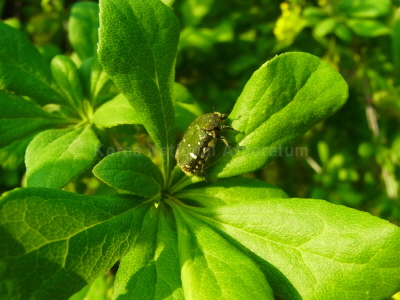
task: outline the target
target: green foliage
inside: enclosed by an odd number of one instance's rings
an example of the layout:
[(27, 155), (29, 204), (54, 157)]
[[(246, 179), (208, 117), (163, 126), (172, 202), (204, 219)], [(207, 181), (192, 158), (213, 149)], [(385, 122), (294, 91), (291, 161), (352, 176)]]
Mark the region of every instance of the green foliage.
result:
[(93, 121), (97, 126), (102, 127), (112, 127), (123, 124), (135, 124), (139, 123), (137, 119), (137, 114), (123, 94), (118, 94), (116, 97), (109, 101), (108, 101), (97, 109), (93, 115)]
[[(229, 9), (220, 1), (101, 0), (100, 7), (92, 2), (78, 2), (72, 6), (68, 21), (68, 40), (73, 52), (55, 56), (57, 51), (47, 52), (38, 41), (37, 23), (20, 23), (20, 29), (31, 28), (32, 39), (42, 50), (38, 51), (21, 31), (0, 22), (2, 40), (0, 50), (0, 164), (5, 187), (20, 182), (21, 164), (25, 155), (27, 187), (5, 192), (0, 199), (0, 299), (108, 299), (113, 292), (115, 299), (360, 299), (384, 299), (400, 291), (400, 228), (365, 212), (315, 199), (324, 198), (334, 203), (363, 208), (392, 219), (400, 214), (396, 201), (400, 194), (398, 185), (400, 134), (391, 130), (398, 122), (400, 108), (395, 100), (399, 90), (396, 75), (398, 36), (384, 19), (391, 13), (390, 1), (338, 1), (316, 7), (309, 1), (282, 3), (280, 13), (275, 2), (266, 0), (256, 4), (233, 1)], [(210, 110), (213, 103), (219, 111), (232, 109), (226, 124), (242, 132), (223, 131), (228, 140), (246, 147), (239, 152), (219, 142), (206, 167), (211, 183), (198, 176), (187, 176), (173, 161), (177, 131), (179, 136), (196, 117)], [(42, 1), (40, 17), (47, 22), (62, 22), (63, 1)], [(391, 41), (376, 51), (366, 37)], [(297, 145), (306, 150), (293, 158), (288, 150)], [(174, 12), (182, 19), (181, 37), (178, 42), (179, 24)], [(346, 48), (352, 43), (356, 46), (354, 56)], [(351, 89), (336, 69), (343, 70)], [(393, 18), (393, 29), (398, 27), (397, 12)], [(378, 123), (378, 113), (388, 117)], [(291, 51), (274, 57), (283, 48)], [(324, 139), (315, 138), (324, 129)], [(383, 201), (375, 206), (371, 205), (377, 198)], [(277, 183), (282, 189), (259, 178)], [(339, 117), (333, 115), (344, 106)], [(98, 58), (95, 50), (99, 38)], [(248, 72), (259, 68), (251, 77)]]
[(175, 112), (175, 120), (177, 129), (181, 131), (185, 131), (193, 120), (197, 117), (203, 114), (202, 110), (188, 89), (182, 85), (174, 82), (174, 97), (173, 97)]
[(68, 38), (72, 46), (75, 50), (82, 61), (88, 58), (95, 56), (97, 51), (98, 33), (94, 28), (99, 28), (99, 20), (98, 16), (99, 12), (99, 7), (96, 3), (90, 2), (77, 2), (72, 8), (70, 14), (68, 25)]
[(82, 88), (77, 68), (73, 61), (69, 57), (62, 55), (58, 55), (53, 58), (51, 65), (51, 69), (53, 77), (65, 96), (64, 98), (67, 99), (67, 105), (79, 112), (83, 109), (79, 106), (81, 106), (83, 101)]
[(230, 116), (234, 128), (241, 131), (236, 140), (240, 145), (246, 148), (242, 151), (238, 151), (233, 155), (226, 155), (215, 161), (215, 165), (210, 171), (210, 176), (229, 177), (257, 170), (275, 158), (284, 148), (289, 146), (314, 125), (336, 112), (345, 102), (347, 98), (347, 86), (342, 77), (328, 65), (317, 58), (303, 53), (287, 53), (273, 59), (256, 71), (246, 85), (235, 106)]
[(7, 25), (0, 23), (0, 34), (3, 40), (2, 46), (0, 50), (0, 87), (16, 93), (20, 95), (28, 96), (34, 98), (36, 102), (42, 105), (46, 103), (60, 103), (63, 98), (52, 82), (50, 68), (44, 58), (22, 33), (14, 29)]
[(154, 196), (162, 190), (162, 175), (158, 167), (146, 156), (137, 152), (130, 152), (126, 151), (112, 154), (103, 159), (93, 170), (93, 172), (97, 177), (111, 186), (121, 190), (130, 192), (133, 194), (144, 196)]
[(178, 231), (178, 243), (179, 255), (181, 262), (181, 275), (183, 288), (185, 295), (188, 299), (214, 299), (218, 297), (229, 299), (273, 299), (273, 293), (263, 273), (255, 261), (239, 250), (222, 236), (212, 229), (208, 224), (203, 222), (191, 214), (185, 209), (179, 205), (173, 205), (174, 212), (177, 220), (176, 224)]
[(0, 215), (2, 232), (1, 237), (1, 244), (8, 246), (1, 248), (2, 266), (0, 278), (0, 292), (2, 296), (11, 299), (64, 299), (83, 287), (108, 269), (122, 256), (126, 253), (135, 240), (145, 213), (151, 204), (143, 199), (132, 196), (121, 196), (93, 197), (80, 195), (52, 189), (38, 188), (27, 188), (4, 194), (1, 202)]
[(4, 91), (0, 91), (0, 102), (2, 109), (0, 113), (1, 115), (0, 123), (1, 133), (1, 141), (0, 146), (5, 146), (28, 135), (29, 134), (44, 128), (64, 123), (64, 120), (56, 116), (49, 114), (33, 103), (26, 100), (16, 95), (8, 93)]
[[(25, 161), (27, 168), (27, 182), (28, 186), (37, 187), (46, 187), (60, 189), (65, 186), (81, 173), (92, 165), (95, 159), (97, 149), (100, 143), (90, 126), (73, 129), (53, 129), (42, 132), (35, 136), (27, 148), (26, 153)], [(63, 169), (63, 173), (58, 171)]]
[[(174, 74), (174, 64), (179, 34), (179, 25), (171, 10), (158, 0), (144, 2), (130, 1), (105, 1), (101, 3), (102, 12), (100, 18), (102, 25), (100, 29), (99, 60), (116, 85), (127, 98), (137, 113), (140, 123), (144, 125), (155, 143), (162, 152), (164, 161), (164, 171), (166, 182), (168, 182), (168, 175), (172, 167), (172, 156), (170, 155), (175, 144), (174, 113), (172, 102), (172, 97)], [(119, 28), (119, 35), (115, 35), (115, 28)], [(119, 14), (120, 10), (124, 10), (124, 14)]]
[(180, 270), (178, 248), (178, 242), (175, 227), (171, 219), (171, 215), (167, 213), (163, 203), (159, 209), (150, 209), (153, 217), (143, 225), (143, 229), (138, 236), (136, 245), (121, 259), (120, 267), (125, 272), (118, 272), (116, 276), (114, 287), (114, 294), (115, 298), (124, 299), (138, 298), (143, 299), (183, 299), (183, 291)]

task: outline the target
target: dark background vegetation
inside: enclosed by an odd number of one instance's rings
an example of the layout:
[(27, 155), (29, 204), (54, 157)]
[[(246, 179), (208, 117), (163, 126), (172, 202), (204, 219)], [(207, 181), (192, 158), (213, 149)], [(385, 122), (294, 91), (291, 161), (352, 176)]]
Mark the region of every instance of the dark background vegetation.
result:
[[(290, 51), (300, 51), (314, 54), (330, 64), (342, 74), (349, 86), (349, 98), (346, 105), (334, 116), (316, 126), (293, 146), (306, 147), (309, 156), (284, 155), (259, 171), (245, 176), (259, 178), (280, 187), (293, 197), (318, 198), (366, 211), (397, 224), (400, 219), (400, 189), (399, 185), (400, 169), (400, 97), (400, 1), (380, 0), (331, 0), (294, 0), (285, 2), (269, 0), (250, 1), (246, 0), (219, 1), (213, 0), (178, 0), (173, 3), (173, 8), (181, 23), (181, 37), (176, 65), (176, 81), (186, 86), (192, 93), (205, 113), (211, 111), (214, 104), (218, 111), (224, 112), (232, 108), (248, 79), (261, 65), (276, 55)], [(2, 21), (26, 33), (34, 44), (50, 61), (53, 56), (60, 53), (71, 54), (71, 47), (67, 41), (67, 23), (70, 7), (75, 1), (49, 0), (0, 0), (0, 13)], [(24, 184), (23, 155), (5, 156), (0, 149), (0, 191), (6, 191)], [(102, 186), (87, 172), (65, 189), (92, 194), (100, 193)], [(122, 136), (134, 133), (135, 142), (147, 142), (140, 126), (122, 126), (113, 130)]]

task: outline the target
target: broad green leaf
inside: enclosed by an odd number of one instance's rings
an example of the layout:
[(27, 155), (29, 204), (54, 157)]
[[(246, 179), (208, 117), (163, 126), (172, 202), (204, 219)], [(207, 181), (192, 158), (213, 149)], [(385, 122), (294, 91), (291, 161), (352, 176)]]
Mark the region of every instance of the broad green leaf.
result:
[(72, 296), (67, 299), (69, 300), (84, 300), (89, 290), (90, 286), (91, 285), (88, 285), (86, 286), (78, 292), (73, 295)]
[(232, 300), (237, 299), (274, 299), (272, 291), (264, 275), (257, 264), (242, 252), (236, 248), (224, 238), (204, 223), (191, 215), (189, 211), (183, 209), (177, 205), (174, 205), (174, 210), (177, 220), (178, 242), (179, 255), (181, 266), (181, 276), (185, 299), (228, 299)]
[(161, 0), (164, 4), (170, 7), (172, 7), (175, 1), (176, 0)]
[(113, 187), (139, 195), (144, 196), (153, 196), (157, 194), (161, 191), (163, 184), (163, 177), (158, 167), (152, 162), (150, 158), (138, 152), (128, 151), (121, 151), (105, 157), (93, 170), (94, 175), (104, 182)]
[(95, 112), (92, 119), (94, 123), (100, 127), (108, 128), (123, 124), (138, 124), (137, 114), (123, 94), (119, 94), (113, 99), (107, 102), (98, 108)]
[(347, 25), (352, 29), (356, 35), (363, 37), (376, 37), (378, 36), (390, 34), (391, 32), (390, 28), (388, 27), (383, 23), (379, 21), (373, 20), (364, 20), (352, 19), (347, 21)]
[(346, 25), (342, 23), (338, 23), (336, 27), (334, 32), (338, 37), (347, 42), (349, 42), (351, 41), (353, 36), (351, 31)]
[(271, 198), (288, 198), (287, 194), (282, 190), (275, 186), (257, 179), (247, 178), (232, 178), (224, 180), (205, 186), (206, 187), (192, 188), (188, 187), (187, 189), (180, 190), (176, 193), (173, 196), (179, 199), (189, 200), (190, 205), (195, 204), (194, 206), (200, 205), (204, 207), (214, 207), (226, 205), (231, 205), (241, 203), (245, 203), (250, 196), (252, 200), (261, 200)]
[(80, 291), (69, 298), (68, 300), (107, 300), (107, 284), (106, 279), (104, 275), (98, 277), (95, 281), (85, 287)]
[(130, 195), (98, 196), (85, 196), (52, 189), (40, 188), (25, 188), (6, 193), (0, 200), (0, 294), (3, 299), (13, 300), (34, 299), (66, 299), (105, 272), (119, 259), (123, 257), (133, 243), (140, 229), (143, 217), (151, 204), (144, 199)]
[(378, 0), (380, 1), (372, 0), (345, 0), (340, 3), (339, 8), (342, 12), (351, 17), (360, 18), (375, 18), (381, 16), (387, 15), (390, 11), (392, 5), (390, 0)]
[[(172, 103), (172, 95), (174, 75), (174, 65), (179, 35), (179, 24), (171, 9), (158, 0), (102, 0), (100, 4), (100, 28), (99, 61), (116, 85), (127, 98), (138, 115), (140, 123), (144, 125), (164, 157), (164, 170), (167, 183), (172, 167), (175, 138), (174, 109)], [(115, 28), (118, 28), (118, 34), (116, 34)]]
[(75, 51), (78, 53), (79, 57), (82, 61), (85, 59), (96, 55), (98, 39), (99, 17), (99, 5), (94, 2), (78, 2), (72, 6), (68, 24), (68, 37), (71, 44)]
[(119, 300), (130, 299), (172, 299), (184, 299), (183, 295), (177, 246), (177, 236), (175, 231), (168, 222), (165, 208), (162, 204), (153, 215), (147, 227), (141, 231), (135, 243), (127, 255), (121, 261), (114, 285), (114, 297)]
[(194, 98), (188, 89), (183, 85), (179, 83), (175, 82), (174, 84), (173, 99), (173, 103), (175, 104), (179, 102), (179, 103), (186, 104), (193, 104), (195, 103), (195, 99)]
[[(21, 21), (17, 18), (15, 17), (11, 17), (6, 19), (1, 20), (3, 23), (14, 28), (18, 30), (21, 30)], [(6, 0), (1, 0), (0, 3), (0, 7), (1, 5), (1, 1), (5, 1)]]
[(39, 52), (45, 59), (47, 61), (50, 63), (53, 58), (57, 55), (63, 54), (62, 53), (62, 49), (56, 45), (54, 44), (43, 44), (45, 45), (36, 46)]
[(100, 142), (92, 129), (88, 127), (72, 129), (55, 129), (45, 131), (37, 135), (29, 145), (26, 151), (25, 163), (27, 168), (27, 184), (31, 187), (45, 187), (61, 189), (93, 164), (95, 159)]
[(17, 169), (24, 161), (25, 152), (28, 145), (34, 137), (34, 134), (28, 136), (14, 142), (7, 146), (0, 149), (0, 164), (1, 168), (6, 169), (12, 170), (13, 169)]
[(35, 104), (16, 95), (7, 93), (7, 92), (0, 90), (0, 147), (3, 147), (30, 134), (38, 131), (41, 129), (57, 126), (55, 125), (66, 123), (64, 119), (48, 113)]
[(103, 69), (98, 61), (97, 57), (92, 57), (83, 61), (81, 66), (79, 70), (83, 87), (84, 95), (91, 102), (93, 107), (96, 108), (106, 100), (113, 98), (118, 93), (113, 93), (110, 89), (113, 85), (113, 84), (108, 75)]
[(83, 98), (83, 94), (82, 87), (77, 68), (74, 62), (68, 57), (64, 55), (58, 55), (53, 58), (51, 65), (51, 69), (53, 77), (65, 96), (64, 98), (68, 101), (67, 103), (78, 112), (80, 113), (82, 112)]
[(334, 31), (337, 24), (336, 20), (333, 18), (326, 18), (325, 20), (318, 22), (318, 24), (314, 27), (313, 34), (318, 38), (322, 38), (331, 33)]
[(173, 97), (175, 109), (175, 114), (176, 126), (180, 131), (184, 131), (187, 129), (191, 122), (193, 122), (195, 118), (203, 114), (202, 110), (198, 103), (197, 103), (192, 95), (188, 89), (179, 83), (175, 83), (174, 86), (174, 97)]
[(342, 206), (335, 205), (322, 200), (304, 199), (269, 199), (253, 201), (250, 195), (246, 203), (209, 209), (201, 208), (192, 208), (205, 223), (216, 230), (255, 260), (263, 271), (271, 285), (275, 295), (282, 299), (300, 299), (304, 300), (313, 299), (335, 300), (340, 299), (365, 300), (366, 299), (379, 300), (392, 295), (400, 289), (400, 229), (388, 222), (359, 211)]
[(49, 65), (44, 58), (31, 43), (26, 36), (19, 31), (5, 24), (0, 22), (0, 34), (1, 38), (0, 45), (0, 88), (9, 90), (21, 95), (32, 97), (38, 103), (42, 105), (48, 103), (60, 103), (62, 98), (52, 83), (52, 78)]
[(322, 20), (326, 18), (327, 16), (326, 12), (321, 8), (313, 6), (306, 6), (306, 7), (302, 9), (302, 16), (309, 24), (316, 25)]
[(347, 84), (339, 73), (326, 63), (311, 54), (293, 52), (278, 56), (265, 64), (257, 71), (253, 75), (246, 85), (229, 117), (231, 126), (242, 133), (224, 130), (224, 135), (235, 145), (242, 145), (246, 149), (236, 149), (221, 147), (218, 152), (219, 156), (211, 161), (207, 173), (210, 178), (220, 177), (229, 177), (257, 170), (277, 157), (287, 155), (306, 155), (307, 149), (293, 149), (289, 148), (294, 142), (316, 124), (330, 116), (340, 109), (346, 101), (348, 94)]

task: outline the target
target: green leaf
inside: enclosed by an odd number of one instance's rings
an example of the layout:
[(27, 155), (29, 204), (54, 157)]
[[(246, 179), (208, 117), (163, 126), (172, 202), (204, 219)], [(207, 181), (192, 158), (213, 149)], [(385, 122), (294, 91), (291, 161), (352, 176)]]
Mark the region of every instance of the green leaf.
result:
[(174, 115), (174, 109), (172, 103), (172, 95), (174, 75), (174, 65), (179, 35), (179, 24), (171, 9), (158, 0), (111, 0), (100, 2), (100, 29), (99, 60), (116, 85), (127, 98), (138, 115), (140, 123), (144, 125), (164, 157), (165, 182), (168, 182), (173, 160), (173, 150), (175, 142)]
[(171, 182), (170, 187), (168, 190), (171, 195), (176, 193), (178, 191), (189, 185), (201, 182), (205, 181), (204, 180), (204, 178), (197, 176), (187, 176), (178, 165), (176, 165), (172, 173), (171, 178)]
[(128, 151), (121, 152), (117, 152), (105, 157), (93, 170), (94, 175), (104, 182), (113, 187), (139, 195), (144, 196), (153, 196), (157, 194), (161, 191), (163, 183), (162, 181), (163, 177), (158, 167), (152, 162), (150, 158), (138, 152)]
[(89, 290), (90, 286), (91, 285), (88, 285), (86, 286), (78, 292), (73, 295), (72, 296), (67, 299), (69, 300), (85, 300), (85, 298)]
[(114, 297), (119, 300), (130, 299), (184, 299), (180, 274), (180, 270), (177, 243), (177, 235), (168, 220), (165, 207), (161, 204), (157, 210), (152, 216), (150, 221), (146, 228), (141, 231), (135, 243), (127, 255), (121, 261), (114, 285)]
[(64, 55), (58, 55), (53, 58), (51, 65), (51, 69), (53, 77), (65, 96), (65, 99), (67, 99), (69, 106), (73, 108), (78, 112), (82, 112), (83, 96), (82, 87), (77, 68), (74, 62), (68, 57)]
[(317, 145), (318, 153), (318, 154), (323, 166), (325, 166), (328, 164), (330, 156), (330, 151), (328, 143), (327, 143), (324, 141), (319, 141)]
[(101, 106), (96, 111), (93, 116), (93, 122), (100, 127), (108, 128), (123, 124), (138, 124), (137, 114), (123, 94), (119, 94), (113, 99), (107, 102)]
[(95, 281), (85, 287), (80, 291), (69, 298), (68, 300), (106, 300), (108, 291), (107, 292), (108, 285), (107, 287), (106, 277), (103, 275), (98, 277)]
[(204, 113), (201, 108), (192, 95), (188, 89), (179, 83), (175, 83), (174, 86), (174, 97), (173, 97), (175, 109), (175, 113), (176, 127), (181, 131), (185, 131), (188, 127), (196, 118), (196, 117), (200, 116)]
[(318, 7), (312, 6), (306, 6), (302, 11), (302, 16), (309, 24), (316, 25), (320, 22), (327, 17), (327, 16), (326, 12), (322, 9)]
[(164, 4), (170, 7), (172, 7), (175, 1), (176, 0), (161, 0)]
[(189, 204), (196, 206), (200, 205), (204, 207), (216, 207), (226, 205), (232, 205), (245, 202), (250, 195), (252, 200), (259, 200), (271, 198), (288, 198), (287, 194), (282, 190), (275, 186), (257, 179), (237, 177), (239, 178), (231, 178), (199, 188), (191, 188), (180, 190), (174, 194), (175, 198), (189, 200)]
[(257, 264), (207, 225), (193, 216), (186, 210), (177, 205), (173, 205), (177, 222), (179, 255), (181, 264), (181, 275), (185, 299), (274, 299), (271, 289), (264, 275)]
[(206, 28), (187, 27), (183, 29), (181, 33), (181, 37), (179, 43), (179, 50), (187, 48), (198, 48), (206, 52), (210, 52), (213, 48), (213, 44), (220, 42), (232, 42), (234, 38), (233, 26), (234, 26), (230, 20), (225, 20), (227, 21), (222, 22), (213, 28), (212, 29)]
[(323, 20), (317, 23), (318, 24), (314, 27), (313, 34), (318, 38), (322, 38), (326, 36), (328, 34), (332, 33), (335, 29), (337, 25), (337, 23), (335, 19), (333, 18), (327, 18)]
[(44, 128), (54, 127), (56, 125), (66, 123), (64, 119), (48, 113), (43, 110), (35, 104), (16, 95), (10, 94), (4, 91), (0, 90), (0, 148), (8, 145), (15, 141), (20, 139), (32, 133), (34, 133)]
[(376, 37), (378, 36), (390, 34), (391, 32), (390, 28), (381, 22), (374, 20), (364, 20), (352, 19), (347, 21), (347, 25), (352, 29), (356, 35), (363, 37)]
[(243, 199), (245, 203), (236, 205), (219, 207), (212, 209), (192, 208), (205, 223), (216, 230), (255, 260), (265, 274), (273, 289), (275, 295), (282, 299), (333, 299), (348, 299), (357, 300), (374, 299), (378, 300), (392, 295), (400, 289), (400, 232), (399, 228), (385, 221), (363, 212), (332, 204), (322, 200), (304, 199), (271, 199), (252, 201), (251, 196)]
[(214, 0), (188, 0), (182, 3), (181, 7), (182, 13), (184, 17), (185, 23), (188, 26), (194, 26), (200, 23), (203, 18), (204, 17), (208, 14), (214, 2)]
[(378, 0), (380, 1), (372, 0), (345, 0), (340, 3), (339, 10), (351, 17), (360, 18), (374, 18), (386, 15), (390, 13), (391, 7), (392, 4), (390, 0)]
[(34, 134), (28, 136), (14, 142), (7, 146), (0, 149), (0, 164), (1, 168), (10, 170), (17, 169), (24, 161), (25, 152), (28, 145), (34, 137)]
[(6, 193), (0, 200), (0, 270), (0, 293), (4, 299), (14, 300), (29, 299), (64, 299), (76, 292), (105, 272), (119, 259), (125, 254), (133, 243), (140, 229), (143, 217), (151, 204), (142, 198), (126, 195), (102, 196), (85, 196), (51, 189), (39, 188), (25, 188)]
[(345, 25), (341, 23), (338, 23), (335, 29), (335, 33), (338, 37), (344, 41), (349, 42), (352, 40), (352, 33), (349, 28)]
[(99, 17), (99, 4), (92, 2), (79, 2), (72, 5), (70, 16), (68, 22), (68, 37), (71, 44), (74, 49), (78, 54), (79, 57), (82, 61), (88, 58), (96, 55), (98, 39)]
[(313, 55), (302, 53), (287, 53), (276, 57), (262, 66), (259, 70), (255, 72), (245, 87), (229, 117), (232, 127), (243, 132), (241, 133), (225, 131), (224, 135), (233, 143), (245, 146), (243, 150), (221, 147), (217, 153), (218, 157), (211, 161), (207, 173), (210, 178), (220, 177), (229, 177), (257, 170), (277, 157), (291, 154), (298, 155), (307, 155), (305, 149), (294, 149), (288, 148), (295, 141), (315, 125), (333, 114), (341, 108), (347, 99), (348, 93), (347, 85), (340, 74), (330, 66)]
[(57, 55), (62, 54), (62, 51), (60, 47), (54, 44), (43, 44), (45, 45), (36, 46), (40, 54), (44, 57), (46, 61), (51, 62), (52, 59)]
[(27, 184), (31, 187), (45, 187), (61, 189), (93, 164), (95, 159), (100, 142), (92, 129), (88, 127), (72, 129), (55, 129), (45, 131), (37, 135), (29, 145), (26, 151), (25, 161), (27, 168)]
[(44, 58), (31, 43), (26, 36), (19, 31), (5, 24), (0, 22), (0, 34), (1, 38), (0, 47), (0, 88), (9, 90), (21, 95), (32, 97), (38, 103), (42, 105), (48, 103), (59, 103), (62, 97), (52, 83), (52, 77), (49, 65)]
[(113, 85), (113, 84), (108, 75), (103, 69), (97, 58), (98, 57), (92, 57), (83, 61), (81, 66), (79, 70), (81, 76), (81, 80), (83, 85), (84, 96), (91, 101), (93, 107), (96, 108), (106, 100), (110, 99), (117, 95), (117, 93), (113, 93), (110, 89)]

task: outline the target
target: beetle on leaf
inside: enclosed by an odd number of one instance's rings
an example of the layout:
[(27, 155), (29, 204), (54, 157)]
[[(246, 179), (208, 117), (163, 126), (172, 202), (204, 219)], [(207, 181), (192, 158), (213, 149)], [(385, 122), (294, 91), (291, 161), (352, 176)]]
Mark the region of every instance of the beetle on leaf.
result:
[(206, 114), (195, 119), (188, 128), (178, 146), (175, 157), (180, 168), (188, 175), (199, 175), (203, 177), (208, 181), (205, 172), (206, 164), (215, 148), (217, 139), (222, 140), (227, 147), (241, 149), (244, 147), (235, 147), (229, 143), (225, 137), (221, 134), (223, 129), (228, 129), (240, 132), (232, 127), (224, 125), (220, 125), (220, 123), (228, 118), (229, 112), (225, 114), (216, 111), (213, 105), (213, 113)]

